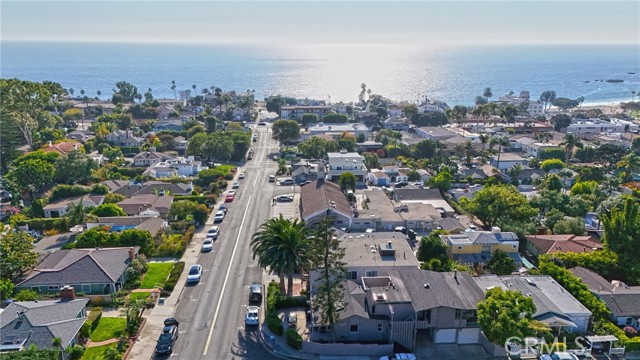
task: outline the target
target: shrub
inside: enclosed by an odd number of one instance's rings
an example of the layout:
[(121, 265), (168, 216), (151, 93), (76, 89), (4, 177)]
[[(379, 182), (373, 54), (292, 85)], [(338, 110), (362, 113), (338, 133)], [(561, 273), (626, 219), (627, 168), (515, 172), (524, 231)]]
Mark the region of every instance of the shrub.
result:
[(17, 301), (34, 301), (39, 299), (39, 296), (37, 292), (30, 290), (26, 289), (22, 289), (15, 295), (14, 300)]
[(80, 333), (81, 337), (87, 339), (89, 338), (91, 331), (91, 325), (89, 322), (85, 322), (81, 328)]
[(59, 230), (55, 229), (48, 229), (50, 230), (45, 230), (43, 233), (44, 236), (51, 236), (56, 235), (60, 233)]
[(75, 197), (83, 195), (89, 194), (91, 190), (89, 187), (81, 185), (66, 185), (62, 184), (56, 186), (52, 191), (51, 195), (48, 200), (51, 202), (61, 199), (71, 197)]
[(281, 320), (278, 318), (276, 312), (272, 312), (267, 315), (267, 317), (266, 322), (269, 329), (277, 335), (280, 336), (283, 334), (283, 328)]
[(287, 343), (292, 347), (298, 350), (301, 350), (302, 346), (301, 347), (302, 339), (302, 338), (298, 332), (294, 329), (289, 328), (286, 333)]
[(87, 317), (87, 321), (86, 322), (90, 324), (91, 328), (91, 332), (95, 330), (99, 324), (100, 320), (102, 316), (102, 308), (100, 307), (94, 307)]
[(280, 296), (276, 301), (275, 308), (278, 309), (298, 307), (306, 307), (307, 305), (307, 301), (305, 297), (304, 296), (288, 297)]
[(169, 276), (163, 288), (163, 291), (171, 292), (175, 287), (186, 264), (182, 261), (180, 261), (175, 263)]
[(83, 355), (84, 353), (84, 349), (82, 346), (78, 345), (74, 345), (73, 347), (69, 348), (68, 352), (69, 354), (69, 358), (72, 360), (76, 360), (80, 359)]
[(106, 185), (102, 184), (96, 184), (91, 187), (90, 192), (93, 194), (104, 195), (108, 194), (110, 190)]
[(195, 202), (199, 204), (204, 204), (207, 202), (207, 198), (203, 196), (192, 195), (190, 196), (174, 196), (174, 202), (181, 201), (191, 201)]
[(65, 217), (61, 218), (38, 218), (27, 220), (26, 223), (29, 227), (29, 229), (39, 231), (43, 231), (55, 229), (61, 232), (67, 232), (70, 227), (69, 219)]

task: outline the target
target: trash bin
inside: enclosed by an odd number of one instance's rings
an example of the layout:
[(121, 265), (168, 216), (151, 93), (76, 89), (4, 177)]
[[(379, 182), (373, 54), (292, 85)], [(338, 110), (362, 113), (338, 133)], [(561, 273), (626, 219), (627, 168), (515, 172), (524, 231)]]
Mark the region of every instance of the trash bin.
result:
[(271, 345), (271, 346), (275, 346), (276, 338), (276, 337), (272, 335), (269, 337), (269, 341)]

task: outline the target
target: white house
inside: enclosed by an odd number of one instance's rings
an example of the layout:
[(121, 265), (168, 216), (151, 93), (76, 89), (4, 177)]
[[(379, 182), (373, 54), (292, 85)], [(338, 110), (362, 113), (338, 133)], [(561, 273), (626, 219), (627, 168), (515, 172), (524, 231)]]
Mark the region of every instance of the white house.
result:
[[(518, 164), (524, 166), (528, 164), (528, 161), (522, 157), (516, 154), (512, 153), (503, 153), (497, 154), (492, 156), (490, 160), (490, 164), (495, 167), (502, 171), (509, 169)], [(499, 164), (498, 161), (498, 154), (499, 156)]]
[(607, 121), (599, 119), (573, 119), (571, 124), (567, 128), (567, 133), (586, 134), (616, 133), (622, 133), (630, 131), (637, 131), (640, 127), (635, 123), (618, 119), (611, 119), (611, 121)]
[(101, 195), (85, 195), (79, 197), (62, 199), (48, 204), (43, 208), (44, 212), (45, 218), (56, 218), (61, 217), (67, 214), (71, 209), (71, 208), (79, 203), (82, 203), (83, 207), (87, 208), (94, 207), (101, 205), (105, 197)]
[(200, 171), (209, 168), (202, 165), (201, 161), (196, 161), (192, 155), (187, 157), (179, 157), (163, 161), (155, 164), (144, 173), (157, 178), (177, 176), (185, 176), (189, 177), (197, 175)]
[(301, 141), (303, 141), (317, 135), (330, 135), (342, 136), (343, 133), (353, 133), (356, 138), (362, 133), (367, 140), (369, 137), (369, 130), (366, 125), (359, 123), (328, 123), (318, 122), (320, 123), (309, 125), (309, 128), (301, 130)]
[(334, 152), (326, 154), (328, 158), (327, 163), (327, 179), (333, 181), (337, 181), (340, 175), (348, 172), (354, 174), (359, 184), (364, 184), (368, 171), (368, 170), (364, 164), (364, 157), (355, 152), (348, 152), (344, 149), (339, 152)]
[(544, 105), (542, 102), (538, 101), (533, 101), (535, 102), (530, 102), (528, 107), (527, 110), (530, 115), (534, 117), (536, 117), (544, 114)]
[(417, 135), (423, 138), (431, 140), (445, 140), (453, 137), (457, 134), (447, 129), (440, 127), (434, 127), (429, 126), (425, 127), (420, 127), (415, 129)]
[(525, 137), (515, 140), (516, 145), (517, 144), (516, 148), (520, 148), (526, 154), (531, 157), (539, 158), (540, 154), (543, 150), (560, 148), (557, 145), (549, 143), (540, 143), (533, 139)]
[(311, 114), (315, 114), (320, 119), (331, 111), (331, 108), (328, 106), (281, 106), (281, 117), (284, 119), (289, 119), (300, 120), (304, 114), (310, 113)]

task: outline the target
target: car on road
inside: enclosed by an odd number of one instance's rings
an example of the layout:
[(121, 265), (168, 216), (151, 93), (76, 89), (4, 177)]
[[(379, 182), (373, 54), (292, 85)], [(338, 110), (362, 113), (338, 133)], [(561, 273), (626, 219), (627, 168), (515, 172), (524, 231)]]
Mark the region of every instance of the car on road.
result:
[(240, 185), (240, 183), (238, 182), (234, 182), (232, 185), (232, 189), (239, 189)]
[(198, 264), (193, 264), (195, 265), (192, 265), (188, 273), (187, 278), (187, 283), (197, 283), (200, 281), (202, 274), (202, 268), (203, 267)]
[(225, 216), (225, 212), (221, 210), (220, 210), (218, 211), (217, 211), (214, 217), (214, 223), (218, 223), (223, 221)]
[(241, 173), (238, 175), (238, 179), (241, 180), (241, 179), (245, 179), (245, 174), (243, 173)]
[(203, 244), (201, 250), (203, 252), (208, 252), (212, 251), (213, 247), (213, 239), (209, 238), (206, 238), (203, 242)]
[(161, 334), (156, 344), (155, 353), (159, 355), (165, 354), (169, 354), (173, 351), (173, 347), (179, 335), (178, 327), (180, 323), (174, 318), (168, 318), (164, 320), (164, 326)]
[(294, 180), (290, 178), (288, 178), (286, 179), (280, 180), (279, 184), (282, 185), (294, 185)]
[(222, 204), (218, 207), (218, 211), (223, 211), (225, 214), (226, 215), (229, 209), (227, 205)]
[(294, 200), (292, 196), (284, 195), (280, 195), (274, 198), (276, 202), (293, 202), (293, 200)]
[(246, 311), (245, 320), (245, 324), (250, 326), (253, 325), (258, 325), (259, 323), (259, 314), (260, 308), (257, 306), (248, 306)]
[(260, 123), (259, 121), (257, 125), (260, 126), (266, 126), (266, 123), (262, 121)]
[(233, 202), (233, 201), (235, 197), (234, 195), (230, 194), (228, 194), (225, 198), (225, 203)]
[(406, 353), (398, 353), (387, 356), (380, 357), (380, 359), (378, 360), (415, 360), (417, 359), (415, 355), (414, 354)]
[(207, 233), (206, 238), (211, 238), (209, 239), (215, 240), (217, 239), (220, 233), (220, 230), (218, 226), (212, 226)]
[(262, 285), (259, 283), (255, 282), (250, 286), (250, 290), (249, 301), (255, 303), (260, 303), (262, 300)]
[(234, 195), (235, 197), (236, 191), (233, 189), (227, 191), (227, 195)]
[(253, 153), (249, 153), (247, 157), (248, 160), (252, 160), (253, 158)]
[(269, 175), (269, 182), (271, 182), (271, 183), (275, 182), (276, 178), (275, 175)]

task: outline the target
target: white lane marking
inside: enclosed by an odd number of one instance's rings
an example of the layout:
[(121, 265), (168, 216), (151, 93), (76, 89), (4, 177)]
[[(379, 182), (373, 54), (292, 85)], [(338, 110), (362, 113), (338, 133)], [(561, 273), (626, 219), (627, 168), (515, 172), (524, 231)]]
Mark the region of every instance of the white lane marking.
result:
[(260, 175), (260, 169), (257, 173), (257, 175), (254, 181), (253, 185), (255, 186)]
[(217, 320), (218, 315), (219, 311), (231, 270), (240, 238), (247, 213), (251, 203), (251, 195), (248, 200), (247, 205), (241, 223), (237, 238), (235, 242), (231, 257), (224, 280), (223, 285), (220, 296), (217, 303), (210, 329), (204, 349), (203, 356), (207, 356), (208, 349)]

